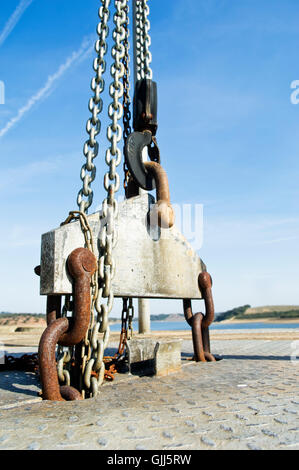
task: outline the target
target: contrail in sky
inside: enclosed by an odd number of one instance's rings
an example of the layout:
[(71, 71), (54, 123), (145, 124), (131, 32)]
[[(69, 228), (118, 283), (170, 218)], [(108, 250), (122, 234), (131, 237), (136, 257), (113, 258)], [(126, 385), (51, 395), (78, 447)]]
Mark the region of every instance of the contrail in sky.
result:
[(19, 4), (5, 25), (4, 28), (0, 34), (0, 47), (15, 27), (22, 16), (26, 10), (34, 0), (21, 0)]
[(87, 56), (89, 52), (91, 52), (93, 48), (91, 40), (87, 39), (84, 39), (79, 50), (73, 52), (71, 56), (62, 64), (54, 74), (49, 76), (44, 86), (35, 93), (27, 102), (22, 108), (20, 108), (15, 117), (11, 118), (5, 126), (0, 131), (0, 139), (18, 122), (19, 122), (26, 113), (29, 112), (32, 107), (45, 97), (49, 95), (53, 89), (55, 82), (61, 78), (74, 63), (79, 62)]

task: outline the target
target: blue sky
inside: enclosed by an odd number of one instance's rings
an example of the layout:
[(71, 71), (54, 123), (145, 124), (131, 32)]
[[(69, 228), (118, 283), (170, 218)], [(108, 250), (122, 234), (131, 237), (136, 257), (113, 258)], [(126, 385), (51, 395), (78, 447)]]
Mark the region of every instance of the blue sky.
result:
[[(291, 82), (299, 79), (298, 54), (299, 32), (299, 2), (294, 0), (150, 0), (153, 68), (159, 91), (159, 126), (158, 137), (163, 165), (168, 172), (172, 201), (178, 203), (204, 204), (204, 241), (200, 253), (214, 279), (214, 293), (217, 312), (239, 305), (298, 304), (299, 261), (298, 256), (299, 230), (299, 105), (290, 104)], [(45, 299), (39, 297), (38, 281), (32, 270), (39, 263), (41, 234), (57, 226), (76, 205), (76, 197), (81, 183), (79, 175), (83, 160), (82, 147), (86, 139), (85, 124), (88, 117), (87, 103), (91, 95), (92, 60), (95, 55), (92, 49), (97, 21), (98, 0), (1, 0), (0, 35), (0, 80), (5, 83), (6, 101), (0, 108), (0, 189), (2, 204), (1, 229), (0, 311), (40, 312), (45, 310)], [(105, 167), (103, 150), (97, 159), (98, 173), (94, 187), (96, 208), (104, 197), (102, 182)], [(156, 301), (151, 304), (153, 313), (179, 312), (182, 304), (172, 301)], [(107, 147), (104, 118), (100, 143), (103, 149)], [(197, 302), (195, 308), (202, 309), (201, 302)], [(118, 302), (113, 315), (119, 312)]]

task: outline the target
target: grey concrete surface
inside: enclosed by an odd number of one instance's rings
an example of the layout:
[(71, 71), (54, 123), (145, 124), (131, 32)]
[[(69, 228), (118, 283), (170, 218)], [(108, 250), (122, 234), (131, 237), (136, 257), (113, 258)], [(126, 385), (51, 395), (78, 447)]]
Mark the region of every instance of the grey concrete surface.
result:
[(183, 341), (183, 366), (181, 372), (165, 377), (154, 377), (118, 376), (116, 381), (102, 386), (100, 397), (82, 402), (67, 402), (63, 403), (43, 402), (35, 395), (40, 387), (34, 374), (16, 372), (2, 373), (0, 377), (0, 449), (71, 449), (151, 450), (242, 449), (246, 450), (299, 449), (298, 407), (299, 403), (298, 385), (299, 363), (294, 354), (294, 345), (291, 341), (251, 340), (213, 340), (212, 351), (223, 356), (223, 360), (216, 363), (196, 364), (188, 360), (192, 355), (192, 341)]

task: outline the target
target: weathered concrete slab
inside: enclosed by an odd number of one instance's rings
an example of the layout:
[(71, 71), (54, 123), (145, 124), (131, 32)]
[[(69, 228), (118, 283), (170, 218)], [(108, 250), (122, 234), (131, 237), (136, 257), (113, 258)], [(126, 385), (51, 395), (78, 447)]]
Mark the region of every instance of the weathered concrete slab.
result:
[[(7, 379), (0, 386), (0, 395), (8, 393), (23, 396), (24, 404), (15, 403), (14, 408), (7, 408), (7, 399), (2, 400), (0, 407), (0, 450), (16, 449), (66, 450), (110, 450), (112, 455), (118, 450), (173, 450), (187, 454), (189, 450), (299, 450), (298, 420), (299, 404), (299, 361), (290, 358), (294, 350), (290, 341), (256, 340), (231, 341), (215, 340), (212, 344), (213, 352), (225, 356), (222, 361), (215, 363), (189, 363), (182, 368), (182, 373), (161, 377), (117, 376), (115, 382), (105, 383), (98, 398), (77, 402), (59, 403), (49, 402), (29, 403), (35, 396), (25, 395), (29, 387), (21, 372), (19, 376), (9, 373)], [(184, 341), (182, 348), (184, 355), (192, 356), (192, 341)], [(143, 462), (138, 468), (143, 468)]]
[(178, 372), (181, 368), (181, 348), (182, 340), (178, 339), (166, 340), (157, 340), (149, 338), (136, 339), (134, 338), (127, 342), (127, 347), (129, 362), (129, 370), (132, 374), (165, 376), (171, 373)]
[[(198, 299), (202, 298), (197, 282), (199, 273), (205, 270), (204, 264), (188, 242), (175, 226), (170, 229), (157, 229), (151, 230), (148, 225), (147, 216), (151, 205), (154, 201), (152, 197), (146, 194), (120, 203), (117, 225), (118, 231), (118, 242), (114, 253), (117, 266), (116, 273), (113, 283), (114, 295), (118, 297), (165, 298), (189, 298)], [(66, 269), (66, 261), (71, 252), (76, 248), (84, 246), (84, 239), (79, 222), (75, 222), (42, 235), (41, 264), (41, 278), (40, 291), (41, 295), (56, 294), (67, 294), (72, 292), (72, 283)], [(95, 213), (88, 217), (95, 241), (100, 237), (100, 213)], [(98, 256), (98, 243), (96, 243), (95, 250)]]
[(159, 341), (155, 348), (155, 375), (160, 376), (164, 376), (180, 371), (181, 367), (181, 350), (182, 340), (171, 340), (167, 341)]

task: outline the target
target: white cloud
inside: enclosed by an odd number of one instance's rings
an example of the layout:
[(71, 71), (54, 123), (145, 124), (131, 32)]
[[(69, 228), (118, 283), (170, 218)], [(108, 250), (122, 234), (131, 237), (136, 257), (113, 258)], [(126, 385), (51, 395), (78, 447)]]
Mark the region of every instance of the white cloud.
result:
[(4, 28), (0, 34), (0, 46), (1, 46), (15, 27), (24, 13), (34, 0), (21, 0), (20, 2), (6, 23), (4, 27)]
[(91, 40), (89, 39), (84, 39), (80, 47), (77, 51), (74, 51), (58, 69), (54, 74), (49, 76), (44, 86), (35, 93), (27, 102), (24, 106), (20, 108), (16, 115), (8, 121), (6, 125), (0, 130), (0, 139), (15, 125), (22, 119), (24, 115), (30, 111), (32, 107), (36, 105), (40, 101), (44, 98), (50, 95), (53, 90), (55, 82), (56, 82), (69, 70), (71, 66), (85, 58), (92, 49)]

